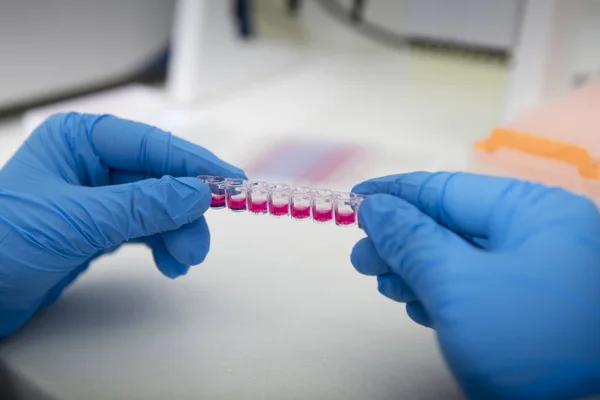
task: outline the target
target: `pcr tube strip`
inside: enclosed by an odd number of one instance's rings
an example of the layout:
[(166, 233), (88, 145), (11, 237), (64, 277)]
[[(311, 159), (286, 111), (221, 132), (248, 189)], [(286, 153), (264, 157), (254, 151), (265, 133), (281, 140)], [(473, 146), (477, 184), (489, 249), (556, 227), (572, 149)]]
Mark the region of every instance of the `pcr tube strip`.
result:
[(252, 181), (214, 176), (201, 175), (197, 177), (210, 187), (212, 193), (211, 208), (216, 209), (222, 209), (227, 208), (234, 212), (247, 212), (257, 215), (270, 215), (277, 218), (290, 217), (295, 220), (302, 221), (311, 219), (318, 223), (334, 223), (339, 226), (347, 226), (360, 225), (358, 218), (358, 208), (366, 196), (349, 192), (336, 192), (326, 189), (313, 189), (305, 186), (291, 187), (286, 184), (272, 184), (261, 181)]

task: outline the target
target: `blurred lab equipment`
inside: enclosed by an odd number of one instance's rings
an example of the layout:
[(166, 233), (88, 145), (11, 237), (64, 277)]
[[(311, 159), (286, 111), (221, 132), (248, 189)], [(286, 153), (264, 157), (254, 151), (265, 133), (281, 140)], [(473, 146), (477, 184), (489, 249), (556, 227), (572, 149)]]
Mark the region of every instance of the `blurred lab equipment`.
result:
[(34, 0), (3, 0), (0, 6), (0, 52), (3, 56), (0, 77), (0, 109), (9, 109), (58, 97), (67, 97), (85, 90), (91, 90), (123, 83), (149, 72), (164, 56), (168, 47), (175, 0), (129, 0), (125, 2), (117, 0), (95, 1), (59, 0), (52, 2), (41, 2)]
[[(255, 1), (248, 5), (237, 1), (236, 16), (251, 15), (254, 19), (234, 28), (230, 2), (207, 0), (179, 0), (175, 5), (166, 91), (144, 86), (127, 87), (29, 111), (24, 116), (25, 131), (29, 131), (51, 113), (72, 110), (91, 113), (106, 112), (151, 123), (167, 129), (182, 128), (200, 123), (201, 116), (189, 110), (197, 101), (234, 88), (298, 62), (302, 40), (311, 36), (327, 36), (327, 27), (311, 25), (297, 8), (301, 2)], [(596, 20), (600, 15), (600, 6), (591, 0), (557, 0), (497, 1), (455, 0), (450, 2), (439, 0), (407, 0), (396, 2), (384, 0), (371, 0), (363, 2), (327, 0), (315, 0), (317, 4), (338, 6), (356, 25), (371, 24), (386, 30), (386, 34), (395, 34), (407, 43), (423, 41), (503, 52), (512, 56), (503, 118), (508, 121), (519, 112), (572, 87), (573, 75), (599, 68), (600, 57), (581, 57), (583, 64), (573, 65), (573, 56), (581, 41), (597, 36)], [(262, 15), (287, 24), (274, 35), (264, 34), (270, 29), (251, 28), (259, 34), (251, 41), (243, 40), (250, 32), (250, 25), (256, 25)]]
[[(285, 2), (258, 1), (185, 0), (180, 0), (175, 3), (167, 71), (166, 90), (146, 85), (130, 85), (30, 110), (24, 114), (23, 119), (25, 131), (29, 132), (49, 115), (58, 112), (75, 111), (85, 113), (109, 113), (125, 118), (142, 121), (168, 130), (187, 131), (207, 129), (205, 140), (210, 140), (208, 129), (203, 126), (202, 117), (192, 106), (198, 101), (233, 89), (286, 67), (298, 60), (298, 26), (293, 23), (294, 17), (289, 13)], [(266, 14), (266, 18), (285, 19), (288, 34), (271, 34), (262, 31), (248, 40), (251, 24), (260, 22), (259, 15)], [(254, 18), (254, 22), (250, 21), (250, 16)]]
[(597, 71), (599, 63), (597, 57), (578, 57), (582, 43), (591, 38), (600, 39), (600, 31), (588, 29), (587, 25), (598, 20), (600, 9), (598, 2), (557, 0), (548, 1), (530, 0), (525, 3), (521, 33), (514, 52), (508, 82), (503, 120), (487, 139), (475, 143), (470, 159), (470, 170), (475, 172), (514, 177), (559, 186), (587, 196), (600, 205), (600, 122), (597, 111), (600, 104), (600, 84), (594, 78), (577, 81), (577, 69), (594, 67)]
[(517, 33), (520, 21), (520, 0), (507, 0), (503, 1), (487, 0), (406, 0), (398, 1), (376, 0), (367, 0), (361, 7), (361, 16), (360, 21), (375, 24), (410, 41), (446, 44), (476, 49), (481, 49), (511, 53)]
[(600, 205), (600, 119), (597, 112), (600, 107), (600, 82), (595, 82), (562, 96), (545, 102), (520, 114), (513, 120), (494, 129), (489, 137), (476, 143), (471, 154), (471, 171), (496, 175), (507, 175), (551, 185), (557, 185), (592, 198)]
[(448, 47), (463, 51), (466, 57), (479, 52), (504, 54), (510, 56), (509, 75), (503, 114), (504, 121), (509, 121), (519, 113), (554, 96), (563, 94), (574, 86), (575, 80), (585, 80), (588, 75), (598, 75), (600, 68), (600, 53), (589, 51), (600, 38), (600, 27), (597, 22), (600, 18), (600, 3), (593, 0), (509, 0), (505, 1), (485, 0), (405, 0), (401, 1), (373, 0), (358, 2), (351, 0), (321, 0), (333, 9), (349, 15), (358, 26), (366, 25), (365, 33), (384, 42), (392, 42), (430, 46), (440, 48)]

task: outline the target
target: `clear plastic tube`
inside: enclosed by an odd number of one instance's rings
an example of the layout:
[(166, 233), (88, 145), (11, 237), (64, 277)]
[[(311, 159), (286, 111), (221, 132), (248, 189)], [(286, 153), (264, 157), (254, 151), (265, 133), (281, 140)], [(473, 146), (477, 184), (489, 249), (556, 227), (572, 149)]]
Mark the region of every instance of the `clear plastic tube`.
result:
[(208, 184), (211, 190), (212, 196), (210, 207), (214, 209), (220, 209), (225, 208), (226, 204), (225, 181), (226, 179), (222, 177), (202, 175), (197, 178)]
[(267, 207), (269, 191), (268, 190), (268, 183), (260, 181), (256, 181), (254, 182), (246, 182), (247, 195), (248, 211), (253, 214), (259, 215), (268, 213), (268, 207)]
[(320, 223), (330, 223), (333, 219), (333, 206), (334, 194), (331, 190), (325, 189), (318, 189), (313, 192), (312, 211), (314, 221)]
[(237, 212), (241, 212), (247, 210), (247, 200), (246, 181), (242, 179), (229, 179), (229, 178), (225, 180), (226, 200), (227, 207), (231, 210)]
[(296, 220), (305, 220), (311, 218), (312, 191), (309, 187), (303, 186), (301, 187), (296, 187), (292, 189), (291, 196), (290, 209), (291, 217)]
[(355, 199), (353, 207), (355, 211), (356, 217), (356, 222), (358, 227), (362, 229), (362, 225), (360, 221), (359, 214), (359, 209), (362, 202), (366, 197), (365, 195), (359, 194), (355, 194)]
[(356, 224), (356, 212), (355, 207), (356, 195), (353, 193), (341, 192), (343, 193), (336, 193), (334, 203), (334, 217), (336, 225), (341, 226), (350, 226)]
[(269, 214), (275, 217), (289, 216), (290, 211), (290, 199), (291, 195), (289, 186), (285, 184), (275, 184), (269, 186), (269, 197), (268, 202)]

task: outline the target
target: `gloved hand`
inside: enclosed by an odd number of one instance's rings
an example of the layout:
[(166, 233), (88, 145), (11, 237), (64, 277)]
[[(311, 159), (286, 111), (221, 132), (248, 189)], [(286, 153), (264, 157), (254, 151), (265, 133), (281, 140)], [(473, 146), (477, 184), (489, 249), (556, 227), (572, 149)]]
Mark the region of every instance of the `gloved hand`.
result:
[(418, 172), (375, 179), (363, 183), (354, 188), (355, 193), (373, 194), (360, 205), (359, 216), (368, 237), (358, 242), (353, 250), (351, 259), (357, 270), (368, 275), (377, 275), (379, 292), (392, 299), (406, 303), (407, 314), (417, 323), (434, 328), (443, 354), (454, 375), (469, 397), (483, 399), (507, 398), (516, 399), (535, 398), (552, 399), (577, 398), (600, 393), (600, 214), (591, 201), (563, 190), (515, 180), (464, 174)]
[(209, 249), (210, 235), (203, 213), (209, 208), (211, 196), (209, 187), (193, 177), (202, 174), (236, 177), (245, 177), (243, 172), (219, 159), (209, 151), (150, 126), (109, 116), (71, 114), (52, 116), (39, 126), (0, 172), (0, 337), (7, 336), (16, 330), (40, 308), (54, 301), (62, 292), (96, 257), (114, 250), (125, 241), (142, 241), (151, 246), (156, 264), (163, 274), (172, 278), (185, 274), (190, 266), (203, 261)]

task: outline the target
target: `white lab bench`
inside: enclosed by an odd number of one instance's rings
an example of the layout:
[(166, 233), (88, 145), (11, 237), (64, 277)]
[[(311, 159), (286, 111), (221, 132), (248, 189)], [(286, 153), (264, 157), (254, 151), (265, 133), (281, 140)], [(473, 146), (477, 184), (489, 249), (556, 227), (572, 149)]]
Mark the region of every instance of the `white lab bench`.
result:
[(154, 268), (149, 252), (140, 247), (130, 247), (100, 261), (54, 306), (41, 314), (3, 347), (3, 355), (11, 367), (22, 373), (43, 389), (61, 399), (101, 398), (106, 399), (188, 399), (398, 399), (459, 398), (459, 394), (436, 349), (433, 332), (411, 322), (401, 307), (377, 294), (375, 279), (359, 276), (349, 264), (349, 252), (355, 240), (362, 236), (357, 229), (347, 229), (222, 212), (209, 214), (213, 242), (211, 254), (205, 263), (195, 268), (184, 278), (169, 282)]

